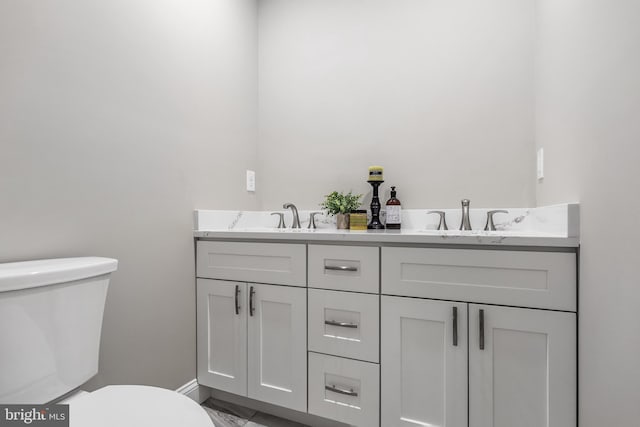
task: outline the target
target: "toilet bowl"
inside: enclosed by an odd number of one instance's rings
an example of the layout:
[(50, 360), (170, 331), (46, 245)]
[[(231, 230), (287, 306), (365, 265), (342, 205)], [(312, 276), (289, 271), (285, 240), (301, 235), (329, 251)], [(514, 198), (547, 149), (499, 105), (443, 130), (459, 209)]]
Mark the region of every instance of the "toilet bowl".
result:
[[(82, 257), (21, 262), (0, 264), (0, 380), (0, 404), (42, 404), (53, 401), (76, 390), (98, 372), (98, 358), (104, 306), (111, 273), (117, 269), (117, 260), (97, 257)], [(70, 404), (70, 427), (100, 427), (104, 426), (135, 427), (145, 426), (164, 427), (176, 426), (211, 427), (213, 423), (203, 408), (187, 397), (176, 392), (156, 387), (132, 385), (112, 385), (88, 393), (74, 394), (63, 402)]]
[(130, 385), (107, 386), (93, 392), (66, 401), (70, 407), (70, 427), (139, 427), (143, 426), (166, 427), (186, 426), (191, 427), (212, 427), (213, 423), (205, 411), (195, 402), (189, 398), (173, 391), (155, 387)]

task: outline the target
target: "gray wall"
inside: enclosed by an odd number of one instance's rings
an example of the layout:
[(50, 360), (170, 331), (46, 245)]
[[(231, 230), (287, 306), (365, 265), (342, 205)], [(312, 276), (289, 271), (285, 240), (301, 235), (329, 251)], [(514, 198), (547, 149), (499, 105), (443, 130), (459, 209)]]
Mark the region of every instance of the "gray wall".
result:
[(95, 255), (118, 258), (120, 265), (109, 291), (103, 329), (100, 373), (90, 387), (111, 383), (140, 383), (175, 388), (195, 377), (195, 297), (192, 228), (193, 208), (256, 208), (256, 200), (244, 191), (245, 168), (256, 166), (256, 92), (257, 76), (256, 9), (254, 0), (181, 1), (177, 0), (55, 0), (8, 0), (0, 2), (0, 262), (38, 258)]
[(638, 319), (640, 296), (638, 277), (640, 230), (637, 223), (640, 215), (640, 201), (638, 197), (640, 146), (640, 5), (637, 0), (540, 0), (541, 31), (539, 48), (538, 145), (545, 150), (545, 180), (536, 188), (540, 205), (573, 200), (581, 201), (580, 320), (579, 342), (580, 426), (585, 427), (638, 425), (640, 417), (640, 325)]
[(535, 0), (460, 0), (440, 1), (406, 0), (267, 0), (259, 2), (259, 72), (260, 127), (258, 188), (264, 209), (276, 209), (289, 200), (305, 208), (313, 208), (332, 190), (368, 192), (367, 166), (378, 164), (385, 166), (385, 200), (390, 185), (398, 185), (398, 196), (406, 207), (456, 207), (462, 197), (471, 198), (474, 207), (535, 205), (534, 156), (534, 118)]

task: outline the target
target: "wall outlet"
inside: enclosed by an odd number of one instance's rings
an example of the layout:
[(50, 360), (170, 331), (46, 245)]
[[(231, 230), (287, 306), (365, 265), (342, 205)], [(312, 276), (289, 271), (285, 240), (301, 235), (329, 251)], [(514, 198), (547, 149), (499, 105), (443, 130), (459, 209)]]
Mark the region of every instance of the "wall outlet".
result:
[(544, 177), (544, 153), (543, 148), (539, 148), (537, 152), (537, 179), (541, 181)]
[(256, 186), (256, 182), (255, 171), (251, 170), (247, 170), (246, 173), (246, 190), (250, 192), (255, 192)]

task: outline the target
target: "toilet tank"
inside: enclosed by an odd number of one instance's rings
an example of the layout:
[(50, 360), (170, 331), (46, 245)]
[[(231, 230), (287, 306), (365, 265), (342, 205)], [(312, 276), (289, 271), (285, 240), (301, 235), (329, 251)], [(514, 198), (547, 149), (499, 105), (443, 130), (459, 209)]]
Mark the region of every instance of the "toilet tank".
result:
[(99, 349), (104, 306), (111, 272), (117, 270), (117, 260), (97, 257), (82, 257), (31, 261), (0, 264), (0, 404), (36, 404), (49, 402), (80, 386), (98, 372)]

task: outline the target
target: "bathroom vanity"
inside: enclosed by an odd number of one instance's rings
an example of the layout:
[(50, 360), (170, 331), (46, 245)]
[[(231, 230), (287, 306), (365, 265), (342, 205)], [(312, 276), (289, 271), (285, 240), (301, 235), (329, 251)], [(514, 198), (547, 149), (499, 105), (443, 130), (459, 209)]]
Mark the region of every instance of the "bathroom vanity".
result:
[[(201, 385), (357, 426), (412, 426), (481, 427), (500, 426), (565, 427), (577, 425), (577, 270), (578, 238), (568, 230), (575, 228), (577, 209), (568, 204), (563, 217), (565, 234), (516, 231), (490, 234), (466, 233), (445, 234), (406, 229), (402, 232), (352, 233), (329, 229), (312, 231), (239, 228), (200, 229), (195, 232), (197, 261), (198, 380)], [(201, 225), (208, 211), (199, 211)]]

